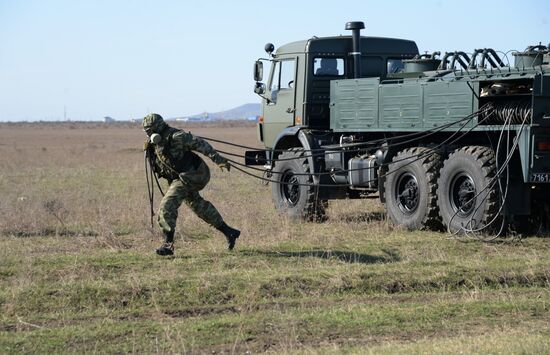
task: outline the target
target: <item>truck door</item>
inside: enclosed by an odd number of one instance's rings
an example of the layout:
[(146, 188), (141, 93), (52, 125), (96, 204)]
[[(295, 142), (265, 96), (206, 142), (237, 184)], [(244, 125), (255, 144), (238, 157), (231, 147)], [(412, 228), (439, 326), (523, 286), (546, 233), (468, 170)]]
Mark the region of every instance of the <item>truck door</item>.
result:
[(267, 147), (273, 147), (276, 139), (280, 132), (285, 128), (294, 125), (295, 113), (296, 63), (296, 58), (288, 58), (274, 61), (268, 83), (268, 88), (266, 94), (268, 100), (264, 105), (263, 109), (264, 125), (264, 142)]

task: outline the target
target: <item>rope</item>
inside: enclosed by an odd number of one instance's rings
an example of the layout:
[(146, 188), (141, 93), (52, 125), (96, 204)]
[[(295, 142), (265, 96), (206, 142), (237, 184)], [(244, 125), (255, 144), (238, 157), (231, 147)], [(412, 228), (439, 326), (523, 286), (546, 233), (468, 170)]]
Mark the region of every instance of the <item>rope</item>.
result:
[[(489, 181), (486, 187), (481, 190), (469, 200), (463, 204), (465, 204), (475, 201), (486, 190), (493, 187), (497, 181), (499, 185), (499, 195), (501, 203), (499, 209), (493, 218), (483, 226), (479, 228), (474, 228), (476, 221), (472, 218), (482, 205), (483, 202), (488, 198), (488, 194), (484, 196), (471, 215), (466, 227), (462, 225), (460, 229), (453, 233), (450, 232), (450, 225), (452, 221), (461, 210), (457, 210), (451, 219), (448, 225), (448, 232), (454, 236), (462, 231), (467, 236), (473, 235), (476, 239), (480, 239), (486, 242), (492, 242), (501, 235), (504, 229), (505, 221), (503, 217), (498, 233), (491, 237), (487, 238), (478, 237), (476, 233), (480, 232), (490, 227), (498, 218), (503, 208), (508, 193), (509, 175), (509, 163), (517, 146), (524, 127), (530, 116), (531, 112), (524, 111), (521, 126), (518, 133), (514, 138), (511, 149), (509, 145), (510, 133), (509, 128), (513, 121), (518, 118), (512, 112), (508, 112), (508, 116), (500, 133), (495, 154), (496, 164), (497, 170), (495, 174)], [(499, 167), (498, 156), (505, 129), (507, 132), (507, 155), (503, 165)], [(500, 177), (505, 170), (506, 172), (506, 180), (504, 194)]]
[[(421, 140), (455, 125), (461, 124), (458, 130), (454, 131), (443, 141), (416, 156), (381, 164), (375, 167), (370, 167), (324, 172), (292, 173), (297, 176), (317, 176), (343, 174), (353, 171), (375, 169), (402, 161), (407, 160), (406, 166), (437, 152), (443, 145), (450, 145), (458, 141), (478, 126), (494, 116), (504, 123), (497, 145), (496, 159), (497, 169), (495, 176), (490, 180), (486, 187), (477, 193), (470, 201), (474, 201), (479, 196), (498, 181), (500, 194), (501, 204), (499, 211), (488, 223), (481, 228), (472, 228), (476, 221), (472, 220), (474, 212), (467, 226), (461, 228), (467, 234), (475, 233), (487, 228), (496, 221), (502, 210), (508, 192), (509, 174), (509, 165), (512, 155), (518, 144), (519, 137), (530, 113), (527, 107), (515, 108), (510, 105), (496, 109), (492, 104), (488, 103), (472, 114), (453, 122), (440, 126), (435, 129), (372, 140), (359, 143), (354, 143), (341, 145), (331, 151), (344, 151), (348, 153), (367, 153), (367, 148), (383, 142), (395, 142), (386, 147), (388, 149), (408, 144)], [(243, 155), (222, 150), (218, 150), (234, 169), (263, 182), (297, 186), (306, 186), (315, 188), (315, 207), (318, 203), (319, 187), (353, 187), (349, 184), (322, 184), (295, 182), (283, 182), (278, 179), (274, 180), (269, 178), (273, 174), (285, 174), (285, 172), (268, 170), (245, 165), (226, 156), (247, 158)], [(158, 190), (164, 195), (154, 168), (155, 163), (146, 151), (145, 155), (146, 175), (151, 214), (151, 223), (152, 227), (154, 212), (153, 208), (154, 192), (153, 180), (155, 180)], [(302, 153), (295, 157), (276, 159), (271, 161), (276, 162), (306, 159), (325, 155), (326, 148), (298, 150)], [(506, 146), (508, 153), (501, 167), (498, 161), (498, 155), (505, 130), (509, 130), (506, 140)], [(523, 116), (519, 133), (515, 138), (510, 150), (510, 128), (512, 123), (519, 121), (518, 116)], [(256, 148), (208, 137), (196, 136), (202, 139), (241, 148), (259, 150)], [(376, 181), (398, 171), (400, 169), (387, 172), (374, 179), (364, 182), (367, 183)], [(481, 116), (477, 123), (464, 132), (463, 128), (475, 118)], [(174, 169), (161, 159), (160, 163), (179, 177)], [(244, 169), (249, 169), (263, 172), (266, 176), (259, 176)], [(506, 181), (503, 188), (500, 177), (506, 170)], [(283, 149), (272, 150), (264, 149), (262, 151), (279, 152), (286, 152), (289, 150)], [(500, 235), (504, 227), (504, 218), (498, 234), (492, 240)], [(452, 221), (458, 212), (451, 219), (448, 225), (449, 229)], [(476, 207), (477, 212), (481, 204)], [(306, 152), (312, 152), (309, 156)], [(485, 202), (486, 196), (481, 202)], [(410, 138), (404, 141), (399, 140)]]
[(151, 153), (147, 148), (144, 152), (145, 171), (147, 186), (148, 194), (150, 209), (150, 218), (151, 228), (155, 227), (154, 226), (154, 214), (155, 216), (154, 207), (154, 182), (162, 196), (165, 195), (163, 191), (157, 176), (155, 172), (154, 163)]
[[(478, 126), (491, 117), (493, 113), (491, 112), (476, 124), (461, 134), (462, 135), (452, 140), (451, 139), (463, 129), (468, 122), (464, 123), (461, 127), (445, 140), (434, 147), (429, 147), (427, 152), (416, 155), (416, 158), (407, 162), (403, 167), (407, 166), (423, 158), (435, 153), (442, 146), (446, 144), (452, 144), (459, 140)], [(293, 183), (286, 183), (276, 180), (274, 180), (253, 174), (238, 167), (239, 166), (245, 167), (249, 169), (264, 171), (263, 169), (247, 166), (234, 160), (224, 157), (226, 159), (230, 162), (232, 167), (250, 176), (266, 182), (289, 185), (313, 187), (317, 185), (320, 187), (350, 187), (353, 185), (347, 184), (315, 184)], [(323, 173), (296, 173), (293, 175), (317, 176), (329, 174), (335, 174), (330, 172), (325, 172)], [(366, 168), (350, 169), (339, 171), (342, 173), (351, 171), (373, 169), (371, 166)], [(409, 158), (392, 161), (391, 163), (384, 163), (379, 166), (384, 166), (410, 159)], [(379, 177), (385, 177), (399, 170), (391, 170)], [(378, 181), (378, 178), (365, 181), (366, 183)], [(270, 173), (283, 174), (282, 172), (270, 171)], [(305, 159), (305, 156), (302, 156), (294, 159)]]
[(153, 171), (151, 170), (150, 161), (149, 159), (147, 149), (144, 153), (145, 173), (147, 185), (148, 194), (150, 209), (150, 218), (151, 228), (155, 227), (154, 226), (154, 208), (153, 204), (154, 200), (154, 188), (152, 178)]

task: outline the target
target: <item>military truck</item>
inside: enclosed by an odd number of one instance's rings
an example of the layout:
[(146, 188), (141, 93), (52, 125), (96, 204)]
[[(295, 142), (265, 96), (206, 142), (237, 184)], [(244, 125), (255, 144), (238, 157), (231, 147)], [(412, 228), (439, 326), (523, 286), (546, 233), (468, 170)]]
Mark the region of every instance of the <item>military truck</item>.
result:
[[(420, 54), (414, 40), (361, 36), (364, 22), (348, 22), (345, 27), (352, 34), (329, 37), (314, 37), (275, 48), (270, 42), (265, 47), (268, 56), (257, 60), (254, 66), (255, 92), (262, 97), (262, 113), (257, 125), (258, 138), (267, 149), (246, 152), (246, 165), (262, 166), (272, 185), (272, 198), (277, 210), (295, 218), (322, 219), (330, 199), (355, 198), (380, 198), (392, 222), (410, 229), (447, 228), (453, 232), (500, 231), (507, 222), (521, 221), (548, 207), (540, 207), (550, 198), (550, 72), (548, 47), (540, 44), (508, 55), (489, 48), (477, 49), (470, 53), (460, 51)], [(266, 83), (262, 83), (265, 63), (270, 65)]]

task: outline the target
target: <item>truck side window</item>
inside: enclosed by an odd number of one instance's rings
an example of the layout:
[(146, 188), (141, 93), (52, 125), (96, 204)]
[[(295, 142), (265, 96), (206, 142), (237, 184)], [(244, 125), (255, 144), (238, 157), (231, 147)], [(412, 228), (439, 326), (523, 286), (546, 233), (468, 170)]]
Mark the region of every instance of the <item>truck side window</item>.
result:
[(390, 74), (399, 72), (404, 69), (404, 64), (402, 60), (403, 59), (399, 59), (389, 58), (387, 61), (387, 73)]
[(342, 76), (345, 74), (344, 67), (344, 58), (318, 58), (314, 58), (313, 63), (313, 72), (315, 76)]
[(273, 62), (274, 68), (272, 72), (272, 76), (270, 79), (270, 86), (269, 86), (271, 91), (275, 91), (279, 90), (280, 74), (280, 66), (281, 62)]
[(280, 90), (289, 89), (293, 88), (295, 77), (295, 60), (286, 60), (281, 62), (281, 67), (280, 84), (279, 86)]
[(273, 74), (271, 79), (270, 90), (275, 91), (289, 89), (293, 88), (294, 84), (295, 76), (295, 60), (284, 60), (274, 63), (275, 67), (274, 66)]

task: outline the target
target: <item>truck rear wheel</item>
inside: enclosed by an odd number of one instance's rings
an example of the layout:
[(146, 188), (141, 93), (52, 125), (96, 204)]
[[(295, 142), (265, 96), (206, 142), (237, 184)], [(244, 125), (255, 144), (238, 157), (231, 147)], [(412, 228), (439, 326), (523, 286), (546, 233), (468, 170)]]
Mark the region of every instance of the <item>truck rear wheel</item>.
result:
[(438, 173), (441, 163), (440, 155), (428, 148), (417, 147), (403, 150), (395, 156), (386, 174), (384, 191), (385, 195), (387, 212), (390, 219), (395, 225), (404, 225), (408, 230), (423, 229), (439, 229), (441, 225), (438, 212), (436, 191)]
[(496, 172), (495, 154), (492, 148), (481, 146), (467, 146), (456, 150), (446, 159), (440, 172), (437, 192), (441, 217), (450, 232), (480, 231), (487, 228), (491, 225), (501, 225), (496, 221), (499, 208), (499, 200), (495, 176)]
[(308, 160), (304, 155), (303, 149), (296, 148), (289, 151), (283, 152), (279, 157), (280, 161), (276, 161), (273, 173), (273, 180), (278, 181), (272, 183), (272, 199), (277, 210), (282, 213), (294, 219), (302, 219), (312, 221), (323, 221), (325, 213), (325, 207), (329, 204), (324, 200), (318, 200), (312, 176), (308, 175), (310, 171)]

